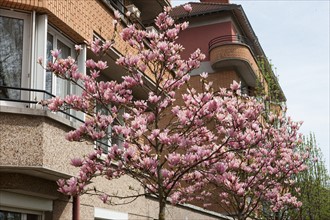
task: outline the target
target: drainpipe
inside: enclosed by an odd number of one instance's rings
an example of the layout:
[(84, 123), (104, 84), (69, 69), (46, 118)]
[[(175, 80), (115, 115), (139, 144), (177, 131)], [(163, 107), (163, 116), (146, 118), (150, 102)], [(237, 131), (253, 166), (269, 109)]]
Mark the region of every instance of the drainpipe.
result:
[(73, 199), (72, 216), (72, 220), (80, 220), (80, 199), (79, 195), (76, 196), (74, 196)]

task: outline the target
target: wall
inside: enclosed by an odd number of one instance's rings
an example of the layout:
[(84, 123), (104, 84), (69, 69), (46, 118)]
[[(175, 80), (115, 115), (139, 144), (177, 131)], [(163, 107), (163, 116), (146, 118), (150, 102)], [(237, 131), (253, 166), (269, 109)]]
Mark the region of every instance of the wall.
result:
[(189, 55), (195, 51), (198, 47), (206, 56), (206, 61), (209, 60), (209, 50), (208, 45), (211, 40), (217, 37), (226, 35), (230, 35), (234, 32), (234, 28), (230, 20), (225, 22), (219, 23), (189, 28), (185, 30), (180, 33), (177, 42), (181, 44), (186, 48), (182, 54), (182, 57), (185, 59), (189, 58)]
[[(11, 165), (12, 166), (35, 167), (42, 167), (59, 172), (69, 174), (75, 174), (76, 170), (69, 166), (70, 158), (82, 155), (92, 150), (94, 146), (79, 143), (69, 142), (65, 140), (65, 133), (69, 131), (70, 128), (58, 122), (54, 121), (42, 116), (32, 115), (9, 114), (1, 112), (0, 119), (1, 122), (0, 127), (0, 152), (0, 165), (5, 166)], [(40, 113), (40, 111), (36, 111), (36, 113)]]
[[(86, 40), (92, 40), (94, 32), (98, 34), (105, 39), (111, 39), (114, 30), (113, 23), (114, 16), (112, 11), (105, 6), (98, 0), (86, 0), (82, 1), (70, 0), (53, 1), (45, 0), (0, 0), (0, 7), (20, 10), (31, 11), (35, 10), (39, 14), (47, 14), (50, 23), (70, 38), (74, 42), (78, 44), (82, 43)], [(127, 45), (123, 42), (118, 34), (115, 39), (116, 43), (116, 49), (122, 53), (126, 53)], [(119, 24), (118, 31), (119, 31), (123, 28)]]

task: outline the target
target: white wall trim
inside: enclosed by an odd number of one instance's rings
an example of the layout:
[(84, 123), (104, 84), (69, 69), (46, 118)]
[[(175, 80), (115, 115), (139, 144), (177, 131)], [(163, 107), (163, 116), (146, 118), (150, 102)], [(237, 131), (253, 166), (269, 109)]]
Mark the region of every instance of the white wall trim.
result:
[(102, 208), (95, 207), (94, 212), (94, 216), (95, 218), (99, 218), (113, 220), (128, 220), (128, 213), (125, 213), (111, 210)]
[[(38, 64), (36, 64), (38, 57), (42, 58), (42, 65), (46, 66), (47, 60), (46, 48), (47, 42), (47, 27), (48, 19), (47, 15), (38, 15), (37, 14), (35, 24), (36, 22), (35, 44), (33, 62), (35, 63), (35, 70), (33, 73), (33, 85), (30, 87), (36, 89), (45, 90), (45, 85), (44, 80), (45, 82), (46, 71), (43, 67)], [(44, 94), (40, 93), (33, 93), (32, 98), (36, 100), (41, 100), (45, 99)], [(42, 108), (42, 106), (37, 106), (38, 108)]]
[(194, 205), (188, 204), (180, 204), (180, 206), (194, 210), (200, 213), (203, 213), (218, 217), (221, 217), (219, 218), (224, 219), (233, 220), (233, 218), (220, 213), (219, 213), (205, 209)]

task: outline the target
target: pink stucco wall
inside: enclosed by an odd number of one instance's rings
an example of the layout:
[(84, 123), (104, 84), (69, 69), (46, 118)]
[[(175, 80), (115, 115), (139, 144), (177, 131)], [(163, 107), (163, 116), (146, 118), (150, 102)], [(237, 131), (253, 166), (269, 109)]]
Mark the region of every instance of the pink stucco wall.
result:
[(177, 41), (177, 42), (181, 44), (186, 48), (184, 52), (181, 54), (184, 59), (188, 58), (190, 54), (196, 50), (199, 47), (206, 56), (206, 60), (209, 60), (208, 47), (209, 42), (213, 39), (220, 36), (227, 35), (232, 35), (236, 33), (235, 29), (231, 22), (229, 21), (227, 22), (219, 23), (196, 27), (188, 28), (188, 29), (181, 32)]

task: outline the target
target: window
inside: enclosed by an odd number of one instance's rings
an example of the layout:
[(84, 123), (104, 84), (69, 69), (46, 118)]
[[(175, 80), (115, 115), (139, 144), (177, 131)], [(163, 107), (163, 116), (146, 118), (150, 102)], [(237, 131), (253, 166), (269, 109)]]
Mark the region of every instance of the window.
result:
[[(0, 9), (0, 72), (0, 86), (5, 86), (19, 88), (23, 87), (27, 88), (29, 85), (29, 61), (30, 41), (29, 43), (30, 35), (30, 15), (22, 13)], [(4, 99), (17, 100), (25, 98), (28, 94), (15, 89), (0, 88), (0, 98)]]
[[(109, 126), (107, 132), (107, 136), (97, 141), (96, 142), (96, 147), (101, 149), (104, 153), (108, 153), (108, 149), (110, 145), (111, 147), (112, 141), (111, 136), (112, 130), (111, 126)], [(109, 112), (103, 107), (99, 105), (97, 105), (96, 108), (96, 113), (99, 113), (103, 115), (108, 115)], [(110, 110), (110, 107), (109, 108)]]
[[(117, 144), (119, 148), (122, 145), (121, 136), (114, 136), (112, 132), (112, 127), (110, 126), (108, 127), (107, 136), (101, 139), (96, 142), (96, 147), (102, 149), (102, 150), (104, 153), (108, 153), (108, 148), (114, 144)], [(99, 105), (97, 105), (96, 108), (96, 112), (101, 114), (104, 115), (108, 115), (109, 111), (104, 108), (103, 108)], [(120, 114), (122, 115), (121, 111)], [(110, 106), (109, 109), (111, 108)]]
[(42, 218), (42, 216), (37, 214), (24, 213), (9, 211), (0, 210), (0, 220), (41, 220)]
[[(75, 58), (76, 52), (74, 49), (74, 43), (69, 40), (53, 28), (49, 27), (47, 34), (46, 52), (47, 62), (53, 62), (51, 54), (51, 50), (61, 50), (61, 53), (59, 57), (64, 59), (70, 56)], [(46, 74), (44, 83), (45, 85), (45, 90), (50, 93), (63, 98), (70, 94), (76, 94), (81, 93), (81, 89), (76, 86), (72, 84), (68, 81), (57, 77), (52, 73), (47, 71)], [(65, 112), (82, 120), (85, 118), (83, 114), (74, 110), (68, 110)], [(58, 114), (73, 121), (75, 121), (74, 119), (60, 113)], [(49, 96), (45, 98), (50, 98)]]
[(254, 95), (254, 91), (253, 87), (249, 86), (245, 83), (246, 82), (242, 80), (241, 83), (241, 91), (242, 95), (252, 96)]
[(106, 3), (112, 5), (114, 8), (114, 10), (118, 10), (123, 13), (124, 13), (124, 0), (106, 0)]
[[(49, 28), (49, 30), (47, 34), (47, 62), (52, 62), (51, 50), (55, 50), (56, 49), (61, 50), (60, 58), (66, 58), (70, 56), (74, 57), (74, 44), (52, 28)], [(46, 72), (45, 83), (45, 90), (55, 95), (63, 98), (70, 93), (73, 89), (68, 81), (56, 77), (50, 72)]]

